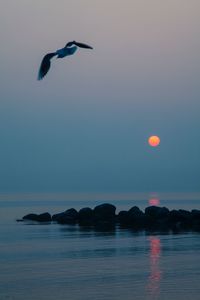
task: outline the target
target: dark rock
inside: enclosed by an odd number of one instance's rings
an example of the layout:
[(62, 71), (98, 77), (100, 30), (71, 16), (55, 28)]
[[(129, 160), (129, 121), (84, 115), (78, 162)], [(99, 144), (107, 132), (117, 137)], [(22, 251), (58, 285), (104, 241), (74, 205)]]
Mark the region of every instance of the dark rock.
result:
[(120, 224), (121, 225), (125, 227), (131, 227), (137, 229), (141, 229), (145, 227), (145, 216), (143, 212), (136, 206), (134, 206), (128, 211), (120, 211), (117, 217), (117, 220)]
[(64, 212), (60, 212), (62, 213), (59, 213), (52, 215), (52, 221), (56, 221), (60, 219), (62, 216), (63, 214), (64, 216)]
[(94, 220), (95, 224), (96, 222), (107, 223), (111, 223), (115, 222), (115, 214), (116, 208), (115, 206), (111, 204), (106, 203), (104, 204), (99, 205), (94, 208)]
[(45, 213), (39, 214), (38, 216), (38, 220), (36, 221), (41, 222), (50, 222), (52, 220), (51, 215), (47, 212)]
[(51, 220), (51, 216), (50, 214), (46, 212), (47, 213), (38, 214), (40, 215), (36, 214), (28, 214), (23, 217), (23, 220), (28, 220), (40, 222), (50, 222)]
[(117, 220), (121, 225), (125, 225), (125, 226), (129, 224), (128, 213), (128, 211), (121, 211), (118, 213)]
[(191, 212), (185, 210), (181, 210), (181, 209), (179, 210), (174, 210), (170, 211), (170, 212), (169, 216), (171, 221), (174, 222), (187, 222), (191, 220), (192, 216)]
[(145, 224), (145, 214), (136, 206), (132, 207), (128, 212), (128, 221), (131, 225), (132, 227), (137, 228), (144, 228)]
[(146, 222), (145, 226), (147, 230), (165, 231), (168, 230), (169, 226), (169, 216), (170, 214), (169, 209), (165, 208), (167, 207), (150, 206), (145, 209), (145, 222)]
[(192, 227), (192, 216), (191, 212), (185, 210), (181, 210), (182, 209), (178, 210), (174, 210), (170, 211), (169, 218), (171, 227), (176, 230), (189, 229)]
[(91, 208), (87, 207), (85, 208), (80, 209), (79, 214), (78, 212), (78, 216), (79, 224), (82, 225), (92, 225), (94, 220), (94, 212)]
[(192, 228), (197, 231), (200, 231), (200, 210), (195, 209), (191, 211), (192, 224)]
[(195, 209), (191, 211), (191, 214), (192, 218), (198, 220), (196, 219), (200, 220), (200, 210)]
[(170, 210), (169, 217), (171, 222), (176, 223), (174, 222), (179, 222), (181, 219), (180, 212), (177, 210), (172, 210), (171, 212)]
[(23, 220), (29, 220), (34, 221), (38, 221), (38, 215), (36, 214), (31, 213), (26, 215), (23, 217)]
[(52, 216), (52, 220), (57, 222), (61, 224), (73, 224), (77, 223), (78, 219), (78, 213), (76, 209), (72, 208), (67, 210), (66, 211), (61, 213), (55, 214)]
[(169, 215), (169, 209), (165, 208), (167, 207), (150, 206), (145, 209), (145, 215), (147, 216), (158, 220), (159, 219), (165, 218), (167, 217), (168, 219)]
[(181, 216), (182, 220), (187, 221), (191, 221), (192, 217), (192, 215), (190, 211), (179, 209), (179, 212)]
[(128, 213), (130, 214), (128, 215), (139, 216), (140, 216), (144, 214), (137, 206), (133, 206), (133, 207), (129, 209)]

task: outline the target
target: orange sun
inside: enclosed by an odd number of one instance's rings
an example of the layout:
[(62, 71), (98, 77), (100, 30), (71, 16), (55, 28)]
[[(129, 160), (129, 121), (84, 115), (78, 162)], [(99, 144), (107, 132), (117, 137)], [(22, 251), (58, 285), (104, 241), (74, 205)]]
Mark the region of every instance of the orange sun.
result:
[(150, 136), (148, 140), (149, 145), (153, 147), (157, 147), (160, 143), (160, 138), (157, 136)]

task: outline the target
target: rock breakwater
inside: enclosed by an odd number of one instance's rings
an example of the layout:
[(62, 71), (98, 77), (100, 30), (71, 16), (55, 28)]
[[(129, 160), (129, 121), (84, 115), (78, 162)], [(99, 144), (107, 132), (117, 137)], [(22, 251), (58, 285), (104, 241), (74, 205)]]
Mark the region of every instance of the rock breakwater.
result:
[(138, 206), (134, 206), (128, 210), (123, 210), (116, 214), (116, 208), (113, 204), (105, 203), (92, 208), (86, 207), (82, 208), (78, 211), (74, 208), (67, 209), (66, 211), (55, 214), (51, 216), (48, 212), (37, 214), (32, 213), (25, 215), (22, 219), (16, 221), (31, 221), (43, 223), (46, 222), (50, 223), (69, 224), (77, 224), (80, 226), (90, 226), (102, 228), (111, 227), (113, 228), (117, 226), (125, 228), (131, 228), (137, 230), (145, 230), (168, 231), (170, 230), (175, 231), (183, 230), (200, 231), (200, 210), (194, 209), (190, 211), (181, 209), (175, 210), (170, 210), (165, 207), (152, 206), (146, 207), (143, 212)]

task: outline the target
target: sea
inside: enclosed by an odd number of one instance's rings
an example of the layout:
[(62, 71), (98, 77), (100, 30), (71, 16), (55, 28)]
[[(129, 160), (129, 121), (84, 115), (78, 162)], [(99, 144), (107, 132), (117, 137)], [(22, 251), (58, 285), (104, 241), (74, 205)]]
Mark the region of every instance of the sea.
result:
[(46, 194), (26, 193), (28, 194), (0, 194), (0, 300), (110, 300), (156, 299), (177, 300), (200, 300), (200, 233), (194, 232), (169, 233), (136, 231), (117, 227), (108, 231), (96, 230), (92, 228), (83, 228), (75, 225), (46, 224), (15, 222), (28, 213), (40, 213), (47, 212), (51, 214), (58, 213), (70, 208), (94, 207), (99, 204), (110, 203), (116, 206), (117, 212), (129, 209), (135, 205), (143, 210), (150, 205), (166, 206), (170, 209), (200, 209), (200, 193), (174, 193), (160, 194), (156, 193), (150, 194), (146, 193), (114, 194)]

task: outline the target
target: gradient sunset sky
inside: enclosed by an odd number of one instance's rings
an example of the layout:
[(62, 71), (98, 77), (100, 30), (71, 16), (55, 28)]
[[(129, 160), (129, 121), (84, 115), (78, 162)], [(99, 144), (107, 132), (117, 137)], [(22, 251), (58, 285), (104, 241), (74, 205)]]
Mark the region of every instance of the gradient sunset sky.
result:
[[(200, 192), (200, 4), (200, 0), (123, 0), (39, 0), (0, 0), (0, 36), (1, 40), (0, 73), (0, 192), (154, 192)], [(81, 49), (72, 56), (61, 60), (52, 59), (52, 68), (42, 82), (37, 81), (37, 74), (40, 63), (45, 54), (61, 48), (70, 40), (76, 40), (93, 46), (94, 50)], [(153, 148), (148, 145), (149, 135), (159, 135), (161, 142), (159, 147)]]

